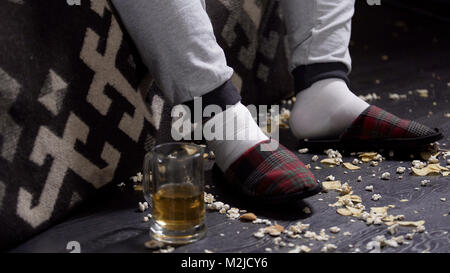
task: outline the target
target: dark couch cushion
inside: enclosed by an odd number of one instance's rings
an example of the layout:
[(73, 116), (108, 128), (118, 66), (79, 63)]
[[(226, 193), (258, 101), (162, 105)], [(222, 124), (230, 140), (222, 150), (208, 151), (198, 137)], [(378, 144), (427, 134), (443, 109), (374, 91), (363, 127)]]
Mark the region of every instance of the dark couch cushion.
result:
[(58, 221), (81, 202), (94, 194), (98, 188), (116, 179), (125, 179), (140, 169), (144, 152), (144, 144), (158, 129), (163, 100), (157, 94), (151, 98), (153, 113), (145, 105), (140, 90), (148, 90), (149, 79), (144, 77), (146, 72), (127, 37), (123, 34), (106, 1), (81, 1), (81, 6), (69, 6), (65, 1), (54, 0), (50, 1), (0, 1), (0, 108), (1, 114), (0, 153), (0, 221), (2, 228), (0, 235), (0, 247), (5, 247), (25, 239)]

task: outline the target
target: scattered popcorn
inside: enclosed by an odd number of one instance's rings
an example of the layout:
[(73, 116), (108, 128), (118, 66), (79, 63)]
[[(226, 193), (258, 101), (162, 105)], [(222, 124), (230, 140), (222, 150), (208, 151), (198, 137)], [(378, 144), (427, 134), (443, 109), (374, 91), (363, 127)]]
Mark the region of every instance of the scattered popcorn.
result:
[(235, 208), (230, 208), (227, 212), (227, 217), (231, 219), (236, 219), (240, 217), (239, 209)]
[(403, 174), (405, 172), (406, 168), (405, 167), (401, 167), (401, 166), (397, 168), (396, 172), (399, 174)]
[(426, 230), (425, 227), (426, 226), (421, 225), (419, 226), (418, 226), (416, 230), (418, 233), (422, 233)]
[(380, 236), (376, 236), (374, 240), (370, 242), (366, 245), (366, 249), (371, 250), (372, 250), (371, 253), (379, 253), (381, 252), (381, 248), (387, 246), (396, 248), (401, 244), (405, 243), (403, 237), (404, 236), (393, 237), (390, 239), (386, 239), (385, 236), (381, 235)]
[(374, 189), (373, 185), (368, 185), (370, 186), (366, 186), (365, 189), (366, 191), (370, 191), (373, 192), (374, 190)]
[(254, 233), (253, 232), (253, 236), (259, 239), (259, 238), (263, 238), (265, 236), (264, 229), (259, 229), (259, 231)]
[(302, 148), (304, 149), (300, 149), (297, 151), (301, 154), (305, 154), (308, 153), (309, 149), (307, 148)]
[(144, 215), (143, 220), (144, 222), (148, 222), (149, 221), (149, 217), (145, 216)]
[(342, 234), (345, 236), (351, 236), (352, 234), (353, 233), (347, 231)]
[(281, 110), (280, 114), (281, 120), (281, 122), (286, 123), (289, 121), (291, 114), (290, 110), (283, 107)]
[(335, 177), (332, 175), (330, 175), (326, 177), (326, 181), (335, 181)]
[(143, 176), (141, 172), (138, 172), (136, 176), (133, 176), (129, 178), (135, 183), (142, 182)]
[(218, 201), (207, 205), (207, 208), (211, 210), (221, 210), (224, 205), (224, 203), (219, 201)]
[(336, 250), (337, 248), (337, 246), (333, 244), (325, 244), (321, 250), (321, 252), (327, 253), (327, 252)]
[(208, 193), (205, 192), (204, 195), (204, 202), (208, 204), (210, 204), (214, 202), (215, 200), (214, 196), (212, 194)]
[(315, 162), (320, 158), (316, 155), (315, 154), (312, 158), (312, 161)]
[(281, 237), (277, 237), (273, 239), (273, 243), (276, 245), (281, 245), (279, 244), (284, 242), (282, 242), (282, 238)]
[(419, 160), (416, 160), (412, 161), (412, 163), (413, 167), (417, 169), (421, 169), (425, 167), (426, 165), (426, 163), (422, 162)]
[(389, 234), (390, 233), (392, 235), (396, 234), (398, 230), (399, 225), (398, 224), (394, 224), (388, 227)]
[(341, 195), (346, 195), (351, 193), (352, 192), (352, 188), (351, 185), (350, 187), (348, 183), (344, 183), (338, 191), (340, 191)]
[(312, 212), (310, 208), (309, 207), (305, 207), (304, 209), (303, 207), (303, 212), (306, 214), (311, 214)]
[(124, 182), (122, 182), (116, 185), (119, 187), (124, 187), (126, 184)]
[(427, 98), (428, 98), (428, 90), (426, 89), (418, 89), (417, 88), (416, 93), (418, 93), (420, 97)]
[(428, 162), (432, 164), (440, 163), (439, 162), (439, 161), (436, 157), (435, 155), (431, 155), (428, 159)]
[(385, 180), (389, 180), (390, 178), (390, 173), (389, 172), (385, 172), (381, 175), (381, 179)]
[(362, 176), (358, 176), (357, 180), (358, 182), (362, 182)]
[(323, 228), (320, 232), (320, 234), (316, 234), (315, 232), (310, 231), (306, 231), (304, 235), (304, 237), (309, 239), (321, 241), (327, 241), (329, 239), (329, 235), (325, 234), (325, 230)]
[(139, 211), (144, 212), (146, 209), (145, 205), (141, 202), (140, 203), (139, 201), (138, 206)]
[(302, 224), (302, 222), (298, 221), (295, 225), (291, 225), (288, 230), (294, 233), (295, 234), (300, 234), (304, 231), (308, 229), (310, 225), (308, 224)]
[(370, 242), (366, 244), (366, 248), (367, 250), (371, 250), (370, 253), (381, 253), (381, 243), (377, 241), (370, 241)]
[[(361, 95), (358, 97), (362, 99), (362, 100), (370, 102), (370, 101), (377, 100), (381, 99), (382, 98), (375, 93), (371, 93), (373, 94), (368, 94), (364, 96), (365, 95)], [(380, 83), (379, 79), (378, 81), (377, 79), (376, 82)]]
[(291, 253), (306, 253), (310, 252), (311, 249), (307, 246), (303, 245), (298, 246), (298, 245), (293, 249), (288, 252)]
[(446, 201), (446, 198), (440, 198), (441, 201), (444, 202)]
[(270, 225), (272, 224), (270, 220), (266, 219), (259, 219), (259, 218), (255, 220), (251, 223), (258, 224), (263, 224)]
[(340, 152), (336, 150), (329, 149), (325, 151), (323, 151), (327, 154), (328, 158), (342, 158), (342, 156)]
[(353, 158), (352, 164), (357, 165), (359, 164), (359, 160), (355, 158), (354, 160)]
[(389, 99), (393, 100), (406, 99), (407, 99), (407, 94), (401, 94), (393, 93), (389, 93)]
[(264, 228), (264, 232), (266, 233), (270, 233), (268, 234), (275, 237), (282, 235), (280, 234), (285, 231), (284, 227), (280, 225), (275, 223), (275, 225)]
[(169, 246), (165, 249), (160, 249), (160, 252), (163, 253), (169, 253), (174, 251), (175, 249), (174, 247), (170, 246)]
[(378, 166), (378, 162), (376, 161), (371, 161), (370, 165), (374, 167)]
[(375, 161), (382, 162), (383, 158), (382, 155), (378, 154), (372, 159)]
[(153, 240), (145, 242), (145, 244), (144, 244), (146, 248), (151, 249), (159, 249), (163, 247), (164, 247), (164, 243), (160, 242), (156, 240)]
[(374, 201), (377, 201), (381, 199), (382, 198), (380, 194), (376, 194), (372, 195), (371, 199)]
[(430, 183), (430, 180), (422, 180), (421, 182), (421, 186), (425, 187), (426, 186)]
[(329, 228), (330, 232), (335, 233), (339, 233), (340, 232), (340, 228), (336, 226), (332, 226), (334, 227)]

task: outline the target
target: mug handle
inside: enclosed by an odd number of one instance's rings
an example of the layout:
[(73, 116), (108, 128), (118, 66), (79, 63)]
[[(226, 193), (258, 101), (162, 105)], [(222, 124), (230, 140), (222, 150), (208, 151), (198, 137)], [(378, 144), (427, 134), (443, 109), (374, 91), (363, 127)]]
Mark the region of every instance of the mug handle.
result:
[(152, 168), (152, 164), (153, 157), (151, 152), (147, 152), (144, 157), (143, 170), (144, 174), (143, 181), (143, 194), (145, 199), (149, 205), (149, 209), (152, 209), (152, 172), (153, 174)]

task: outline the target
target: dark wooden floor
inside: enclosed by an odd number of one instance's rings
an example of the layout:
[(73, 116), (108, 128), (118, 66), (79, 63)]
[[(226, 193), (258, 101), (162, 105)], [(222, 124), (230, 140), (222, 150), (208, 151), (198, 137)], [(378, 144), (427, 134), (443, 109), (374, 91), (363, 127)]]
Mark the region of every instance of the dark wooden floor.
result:
[[(354, 18), (351, 51), (353, 57), (352, 88), (359, 96), (374, 92), (382, 98), (372, 103), (402, 117), (411, 118), (430, 126), (442, 128), (445, 137), (440, 143), (443, 148), (450, 149), (450, 118), (444, 116), (450, 112), (450, 32), (449, 23), (426, 15), (413, 14), (391, 6), (369, 7), (359, 4)], [(410, 159), (389, 158), (376, 167), (365, 165), (359, 171), (344, 173), (345, 169), (340, 167), (314, 170), (315, 176), (322, 181), (330, 174), (351, 185), (355, 193), (361, 196), (365, 207), (395, 205), (389, 212), (395, 215), (403, 213), (408, 221), (425, 220), (426, 232), (416, 235), (411, 244), (393, 248), (385, 248), (382, 252), (450, 252), (450, 205), (450, 177), (430, 177), (431, 183), (426, 187), (421, 187), (419, 182), (425, 178), (413, 176), (407, 172), (400, 181), (394, 173), (398, 166), (411, 167)], [(102, 190), (101, 194), (72, 217), (13, 250), (15, 252), (66, 252), (67, 241), (79, 241), (83, 252), (148, 252), (143, 243), (149, 239), (148, 223), (142, 222), (143, 214), (137, 211), (137, 201), (144, 201), (140, 193), (133, 191), (130, 182), (124, 190), (113, 185)], [(272, 220), (286, 227), (300, 220), (311, 225), (310, 230), (317, 232), (337, 225), (342, 230), (327, 242), (319, 242), (306, 239), (282, 239), (287, 243), (291, 242), (297, 245), (311, 245), (312, 252), (319, 252), (324, 243), (332, 243), (338, 246), (337, 252), (352, 252), (357, 248), (366, 253), (366, 244), (379, 234), (389, 236), (385, 225), (369, 226), (358, 220), (351, 222), (352, 218), (338, 215), (335, 209), (327, 205), (336, 201), (337, 193), (333, 192), (317, 195), (307, 199), (297, 207), (285, 208), (257, 208), (240, 200), (216, 180), (210, 170), (207, 174), (207, 182), (210, 187), (207, 191), (217, 195), (217, 199), (239, 208), (251, 211), (263, 218)], [(252, 236), (262, 225), (231, 220), (216, 212), (207, 211), (207, 221), (208, 232), (206, 238), (196, 243), (176, 248), (174, 252), (202, 252), (206, 249), (215, 252), (265, 252), (268, 247), (274, 252), (287, 252), (293, 248), (282, 247), (277, 250), (270, 236), (259, 239)], [(281, 134), (281, 142), (293, 150), (297, 150), (296, 142), (287, 130)], [(363, 190), (366, 185), (373, 185), (376, 193), (382, 194), (382, 199), (376, 202), (369, 199), (373, 193)], [(429, 89), (429, 98), (423, 98), (414, 93), (410, 96), (408, 90)], [(388, 98), (390, 92), (408, 95), (406, 100), (393, 101)], [(318, 165), (310, 161), (313, 154), (301, 154), (300, 158), (307, 164)], [(378, 177), (385, 171), (392, 173), (392, 178), (386, 182)], [(309, 206), (313, 212), (309, 215), (302, 213), (302, 206)], [(397, 235), (404, 235), (413, 229), (401, 227)], [(343, 236), (344, 231), (352, 232), (352, 236)], [(357, 183), (357, 176), (362, 176), (363, 182)], [(382, 60), (383, 55), (389, 56), (387, 61)], [(352, 157), (346, 157), (343, 161), (351, 161)], [(408, 198), (408, 203), (399, 201)], [(446, 165), (442, 158), (441, 165)], [(371, 176), (376, 170), (376, 177)]]

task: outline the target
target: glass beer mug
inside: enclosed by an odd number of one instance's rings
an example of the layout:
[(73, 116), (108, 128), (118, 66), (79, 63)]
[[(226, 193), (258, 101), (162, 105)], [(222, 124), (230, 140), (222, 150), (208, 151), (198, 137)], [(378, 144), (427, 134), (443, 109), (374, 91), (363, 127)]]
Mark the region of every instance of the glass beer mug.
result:
[(151, 204), (152, 216), (150, 228), (150, 233), (153, 238), (159, 241), (172, 244), (184, 244), (196, 241), (204, 237), (206, 230), (205, 222), (203, 148), (195, 144), (181, 143), (166, 143), (154, 147), (150, 152), (145, 155), (144, 162), (144, 181), (143, 186), (145, 199)]

